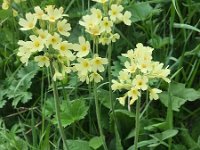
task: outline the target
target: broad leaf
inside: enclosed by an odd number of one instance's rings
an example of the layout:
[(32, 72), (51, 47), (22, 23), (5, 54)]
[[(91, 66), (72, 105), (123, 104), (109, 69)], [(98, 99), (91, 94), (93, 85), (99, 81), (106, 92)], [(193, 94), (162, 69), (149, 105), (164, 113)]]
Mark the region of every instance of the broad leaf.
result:
[[(90, 107), (86, 106), (84, 101), (80, 99), (81, 100), (77, 100), (71, 101), (67, 104), (67, 103), (62, 104), (63, 109), (64, 108), (61, 113), (61, 117), (62, 125), (65, 127), (71, 124), (84, 118), (87, 114), (87, 112), (89, 108)], [(57, 122), (57, 120), (53, 120), (55, 121), (56, 124)]]
[(131, 21), (134, 22), (147, 20), (146, 19), (151, 16), (155, 13), (161, 12), (160, 11), (159, 9), (155, 9), (151, 7), (148, 3), (144, 2), (146, 3), (142, 2), (141, 3), (137, 2), (139, 3), (133, 3), (135, 4), (131, 5), (126, 9), (132, 13)]
[(68, 145), (70, 150), (92, 150), (89, 146), (89, 142), (88, 141), (80, 140), (67, 140)]
[(168, 107), (168, 101), (170, 97), (172, 101), (172, 109), (175, 111), (179, 111), (179, 108), (187, 101), (192, 101), (196, 100), (200, 98), (200, 92), (194, 89), (190, 88), (186, 88), (184, 84), (180, 83), (172, 83), (170, 88), (171, 90), (170, 89), (170, 94), (167, 92), (162, 92), (159, 96), (162, 103), (167, 107)]

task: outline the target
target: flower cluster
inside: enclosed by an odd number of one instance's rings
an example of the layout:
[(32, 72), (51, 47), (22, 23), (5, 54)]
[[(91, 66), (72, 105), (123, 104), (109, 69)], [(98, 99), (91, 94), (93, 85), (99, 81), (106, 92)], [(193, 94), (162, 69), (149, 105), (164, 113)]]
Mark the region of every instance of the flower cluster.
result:
[[(84, 27), (85, 27), (86, 32), (94, 36), (99, 36), (99, 42), (103, 45), (109, 44), (112, 42), (116, 42), (116, 40), (120, 38), (119, 34), (118, 33), (114, 33), (113, 28), (114, 28), (114, 24), (122, 22), (127, 25), (130, 26), (131, 24), (131, 19), (130, 21), (131, 15), (132, 14), (128, 11), (122, 12), (124, 11), (124, 7), (121, 5), (116, 4), (112, 4), (108, 10), (106, 9), (100, 10), (102, 9), (92, 8), (90, 10), (90, 14), (88, 15), (83, 16), (81, 21), (79, 21), (79, 24)], [(103, 4), (107, 2), (109, 0), (92, 0)]]
[(38, 6), (34, 8), (34, 13), (27, 13), (24, 18), (19, 18), (19, 25), (21, 26), (21, 30), (26, 31), (31, 30), (33, 34), (29, 36), (30, 41), (23, 41), (21, 40), (17, 43), (20, 45), (19, 50), (17, 54), (20, 58), (21, 62), (27, 65), (30, 57), (33, 56), (35, 61), (37, 62), (40, 67), (49, 67), (51, 62), (53, 63), (54, 71), (55, 72), (54, 76), (54, 80), (58, 79), (62, 79), (64, 77), (65, 73), (69, 73), (71, 70), (70, 66), (70, 62), (76, 58), (72, 52), (73, 48), (73, 44), (63, 39), (63, 37), (68, 37), (70, 34), (71, 27), (67, 20), (64, 18), (65, 14), (63, 14), (63, 8), (61, 7), (58, 9), (51, 5), (49, 5), (43, 10)]
[(77, 51), (76, 56), (78, 57), (77, 59), (77, 63), (74, 63), (74, 72), (75, 70), (78, 74), (78, 78), (79, 76), (80, 81), (88, 83), (93, 81), (97, 83), (104, 79), (102, 77), (98, 72), (102, 72), (105, 70), (104, 67), (108, 62), (109, 61), (105, 58), (103, 58), (99, 56), (97, 55), (99, 54), (95, 54), (94, 53), (93, 58), (87, 57), (89, 58), (84, 58), (89, 55), (91, 51), (90, 50), (90, 44), (88, 40), (87, 42), (83, 36), (79, 37), (79, 44), (74, 44), (73, 46), (75, 51)]
[(163, 92), (159, 89), (153, 87), (155, 81), (159, 79), (163, 79), (165, 81), (169, 83), (170, 81), (167, 77), (170, 73), (170, 69), (169, 71), (168, 67), (164, 68), (164, 64), (157, 61), (153, 61), (152, 58), (152, 54), (153, 48), (144, 46), (140, 43), (139, 42), (134, 50), (134, 52), (131, 48), (126, 54), (121, 54), (124, 56), (128, 58), (128, 60), (124, 63), (125, 69), (121, 70), (119, 73), (118, 79), (116, 80), (112, 80), (112, 90), (126, 90), (126, 92), (123, 96), (118, 98), (119, 102), (123, 105), (125, 105), (127, 99), (128, 101), (128, 105), (132, 105), (141, 95), (142, 91), (148, 90), (149, 94), (150, 100), (156, 100), (159, 98), (157, 94)]
[(103, 79), (99, 73), (104, 71), (104, 65), (108, 62), (106, 58), (102, 58), (97, 55), (93, 55), (93, 58), (84, 58), (90, 54), (90, 44), (88, 40), (87, 42), (83, 36), (79, 37), (79, 43), (77, 44), (71, 43), (64, 39), (64, 37), (68, 37), (70, 34), (71, 27), (67, 20), (64, 18), (65, 14), (63, 14), (63, 8), (61, 7), (58, 9), (51, 5), (49, 5), (43, 10), (38, 6), (34, 8), (35, 13), (26, 13), (25, 19), (20, 17), (19, 23), (22, 31), (32, 30), (33, 34), (29, 36), (30, 41), (23, 41), (21, 40), (17, 43), (20, 45), (19, 50), (17, 54), (20, 58), (21, 62), (27, 65), (32, 55), (37, 63), (41, 67), (49, 67), (51, 61), (54, 68), (54, 73), (53, 80), (61, 80), (66, 76), (64, 75), (73, 71), (77, 72), (79, 77), (80, 81), (84, 82), (89, 83), (90, 81), (99, 82)]

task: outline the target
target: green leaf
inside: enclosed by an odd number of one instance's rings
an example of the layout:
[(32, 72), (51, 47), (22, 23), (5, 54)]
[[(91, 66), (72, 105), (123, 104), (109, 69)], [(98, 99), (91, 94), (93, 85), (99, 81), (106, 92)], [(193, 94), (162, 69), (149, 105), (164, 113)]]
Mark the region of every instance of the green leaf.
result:
[(200, 56), (200, 44), (198, 44), (194, 49), (185, 53), (184, 56), (197, 55), (199, 58)]
[[(32, 97), (32, 93), (28, 91), (31, 86), (32, 82), (31, 80), (35, 77), (36, 74), (39, 70), (39, 68), (36, 63), (31, 62), (27, 65), (29, 66), (21, 67), (20, 69), (16, 71), (16, 74), (9, 76), (6, 79), (5, 84), (2, 88), (7, 90), (5, 90), (3, 91), (3, 95), (4, 97), (9, 99), (12, 100), (12, 104), (15, 108), (17, 106), (19, 102), (24, 103), (28, 102)], [(0, 97), (1, 99), (1, 95)]]
[(200, 32), (200, 29), (197, 28), (193, 26), (186, 24), (174, 23), (174, 27), (177, 28), (181, 28), (186, 29), (193, 30), (197, 32)]
[[(162, 143), (166, 143), (164, 142), (163, 141), (174, 136), (178, 133), (178, 130), (167, 130), (161, 133), (158, 133), (150, 135), (153, 139), (142, 141), (138, 143), (138, 148), (146, 146), (151, 147), (155, 147), (161, 144)], [(132, 145), (132, 146), (128, 148), (128, 150), (132, 150), (134, 149), (134, 145)]]
[(101, 137), (96, 136), (92, 138), (92, 140), (91, 138), (89, 142), (89, 146), (96, 150), (97, 149), (103, 144)]
[[(88, 112), (89, 107), (84, 104), (86, 103), (82, 100), (80, 99), (78, 100), (70, 101), (68, 105), (67, 103), (62, 105), (63, 107), (63, 109), (61, 113), (61, 117), (62, 125), (65, 127), (73, 123), (82, 119), (87, 115), (87, 110)], [(57, 121), (56, 122), (57, 124)]]
[(101, 104), (105, 106), (106, 108), (111, 109), (111, 105), (109, 99), (109, 91), (103, 89), (99, 89), (98, 92), (99, 102), (100, 100)]
[(153, 46), (153, 47), (157, 49), (161, 48), (170, 43), (170, 38), (169, 37), (165, 37), (163, 38), (157, 35), (155, 35), (152, 37), (153, 38), (149, 40), (148, 43)]
[(68, 145), (70, 150), (92, 150), (89, 146), (89, 142), (88, 141), (80, 140), (67, 140)]
[[(190, 88), (185, 88), (185, 85), (181, 83), (172, 83), (171, 85), (171, 89), (170, 94), (172, 101), (172, 109), (175, 111), (179, 111), (179, 108), (187, 101), (194, 101), (200, 98), (200, 92), (194, 89)], [(168, 107), (169, 93), (167, 92), (162, 92), (159, 96), (162, 103), (167, 107)]]
[(176, 135), (178, 132), (178, 130), (170, 129), (172, 130), (167, 130), (161, 133), (157, 133), (149, 136), (154, 137), (155, 137), (160, 140), (162, 141), (172, 137)]
[[(145, 140), (138, 143), (138, 148), (150, 145), (151, 144), (157, 143), (157, 140), (153, 139), (149, 139), (151, 140)], [(127, 149), (129, 150), (134, 150), (134, 145), (132, 145), (132, 146)]]
[(144, 129), (150, 131), (154, 131), (156, 129), (166, 129), (167, 127), (167, 122), (162, 122), (154, 124), (144, 127)]
[(153, 9), (149, 4), (149, 3), (140, 2), (142, 3), (137, 2), (139, 3), (134, 3), (134, 4), (129, 6), (129, 7), (126, 9), (132, 13), (131, 20), (133, 22), (143, 21), (146, 20), (149, 16), (153, 15), (157, 10), (157, 12), (160, 10), (156, 9)]

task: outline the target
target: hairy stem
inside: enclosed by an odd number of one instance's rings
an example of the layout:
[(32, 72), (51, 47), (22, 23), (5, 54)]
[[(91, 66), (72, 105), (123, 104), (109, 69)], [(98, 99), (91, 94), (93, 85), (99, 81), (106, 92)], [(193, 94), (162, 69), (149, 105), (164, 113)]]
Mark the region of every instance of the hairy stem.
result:
[(96, 111), (97, 121), (98, 127), (100, 134), (101, 139), (102, 139), (104, 150), (108, 150), (105, 140), (105, 135), (104, 137), (103, 130), (101, 125), (100, 112), (99, 105), (97, 93), (97, 87), (95, 82), (94, 85), (94, 89), (93, 87), (94, 95), (95, 103)]
[[(64, 148), (65, 150), (69, 150), (67, 143), (65, 134), (64, 133), (64, 129), (63, 129), (61, 120), (60, 115), (60, 103), (59, 99), (57, 86), (56, 81), (54, 81), (52, 80), (53, 91), (54, 97), (55, 106), (56, 116), (57, 118), (59, 131), (63, 142)], [(51, 71), (50, 69), (51, 77), (52, 79), (53, 77), (53, 71), (52, 73), (53, 69), (53, 65), (51, 62), (50, 67)]]
[(134, 150), (137, 150), (138, 148), (138, 141), (139, 137), (140, 123), (140, 117), (139, 119), (140, 115), (140, 108), (141, 98), (139, 97), (136, 104), (136, 109), (135, 124), (135, 131), (134, 146)]

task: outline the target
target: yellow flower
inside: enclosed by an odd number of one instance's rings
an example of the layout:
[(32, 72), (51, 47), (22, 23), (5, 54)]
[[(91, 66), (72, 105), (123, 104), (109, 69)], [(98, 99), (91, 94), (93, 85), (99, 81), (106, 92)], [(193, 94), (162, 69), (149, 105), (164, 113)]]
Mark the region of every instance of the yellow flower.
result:
[(13, 15), (14, 17), (18, 16), (18, 12), (14, 9), (12, 9)]
[(82, 74), (78, 73), (79, 80), (82, 82), (85, 82), (85, 80), (88, 85), (89, 83), (89, 78), (87, 74)]
[(111, 43), (111, 39), (106, 36), (101, 36), (99, 39), (99, 43), (103, 44), (101, 45), (107, 45), (105, 44), (109, 45)]
[(131, 77), (129, 73), (129, 72), (124, 71), (120, 71), (119, 74), (118, 78), (121, 83), (130, 83), (131, 82), (130, 77)]
[(54, 8), (54, 6), (50, 5), (46, 7), (45, 10), (45, 11), (48, 13), (44, 15), (44, 20), (47, 20), (51, 22), (55, 22), (56, 20), (60, 19), (64, 16), (63, 13), (63, 7), (58, 8), (60, 9)]
[(83, 36), (80, 36), (79, 39), (79, 44), (75, 44), (73, 45), (73, 49), (76, 51), (78, 51), (76, 55), (78, 57), (84, 57), (88, 55), (90, 51), (90, 44), (88, 40), (87, 42)]
[(35, 35), (30, 35), (29, 38), (30, 38), (32, 42), (31, 46), (33, 47), (31, 48), (32, 52), (41, 51), (43, 50), (44, 46), (44, 44), (40, 37), (36, 37)]
[(55, 32), (53, 35), (49, 35), (47, 39), (46, 46), (47, 44), (47, 47), (51, 45), (53, 46), (51, 47), (55, 47), (58, 43), (62, 41), (62, 40), (59, 34)]
[(53, 47), (58, 50), (60, 51), (58, 52), (62, 55), (60, 56), (65, 56), (69, 58), (71, 57), (74, 58), (74, 56), (70, 50), (71, 48), (72, 50), (72, 44), (66, 41), (64, 41), (59, 43), (55, 46)]
[(152, 54), (153, 48), (147, 46), (143, 46), (143, 44), (139, 43), (135, 46), (137, 47), (134, 49), (134, 58), (138, 60), (136, 61), (143, 61), (150, 62), (152, 59)]
[(129, 26), (131, 25), (131, 19), (130, 21), (131, 15), (132, 14), (128, 11), (126, 11), (123, 16), (122, 19), (124, 23), (125, 24)]
[(18, 44), (19, 45), (21, 46), (19, 47), (17, 55), (20, 56), (20, 61), (26, 65), (28, 64), (28, 61), (32, 53), (31, 48), (31, 42), (29, 41), (25, 42), (23, 41), (19, 41)]
[(104, 17), (101, 23), (101, 27), (104, 33), (105, 32), (109, 32), (107, 33), (111, 32), (111, 27), (113, 26), (113, 22), (108, 19), (108, 17)]
[(162, 92), (162, 90), (155, 88), (149, 90), (150, 94), (149, 92), (150, 100), (154, 100), (152, 99), (157, 100), (159, 98), (158, 94)]
[(104, 66), (102, 66), (108, 63), (108, 62), (107, 58), (102, 58), (97, 55), (95, 55), (91, 62), (92, 66), (92, 71), (97, 72), (95, 71), (103, 72), (104, 70)]
[(56, 81), (58, 79), (59, 80), (63, 80), (63, 78), (64, 78), (62, 73), (61, 73), (55, 69), (55, 72), (53, 76), (53, 80)]
[(102, 80), (103, 80), (103, 77), (99, 74), (96, 72), (94, 72), (90, 74), (90, 81), (95, 81), (93, 82), (98, 83)]
[(47, 30), (44, 30), (40, 29), (36, 31), (40, 38), (43, 42), (44, 43), (46, 43), (47, 39), (50, 35)]
[(49, 67), (50, 63), (50, 61), (48, 57), (46, 56), (35, 56), (34, 60), (37, 62), (39, 67), (43, 67), (44, 66)]
[(102, 13), (100, 9), (93, 8), (90, 10), (93, 16), (99, 20), (103, 19), (102, 18)]
[(34, 28), (37, 22), (37, 18), (33, 15), (35, 14), (27, 13), (26, 15), (26, 19), (20, 18), (19, 21), (19, 25), (22, 26), (21, 30), (30, 30)]
[(130, 97), (130, 105), (132, 105), (138, 98), (139, 96), (140, 98), (141, 94), (138, 90), (137, 88), (133, 87), (127, 92), (129, 99)]
[(113, 91), (120, 90), (123, 88), (123, 84), (115, 80), (112, 80), (112, 86), (111, 87)]
[(43, 19), (43, 18), (45, 14), (43, 10), (38, 6), (36, 6), (35, 8), (34, 6), (34, 11), (35, 11), (34, 15), (35, 15), (37, 19)]
[(127, 94), (126, 94), (122, 97), (117, 98), (118, 100), (121, 105), (125, 106), (125, 102), (127, 97)]
[(150, 78), (160, 78), (167, 82), (168, 84), (170, 81), (171, 80), (166, 77), (170, 74), (170, 70), (167, 68), (169, 67), (167, 67), (163, 69), (164, 64), (162, 63), (156, 62), (152, 62), (151, 65), (152, 66), (152, 70), (149, 75)]
[(119, 38), (120, 40), (120, 35), (117, 33), (113, 34), (112, 33), (111, 40), (112, 42), (116, 42)]
[(76, 60), (80, 63), (76, 64), (75, 63), (75, 67), (79, 74), (84, 75), (89, 74), (87, 73), (91, 71), (91, 63), (89, 59), (79, 58)]
[(127, 57), (132, 60), (133, 59), (135, 58), (135, 54), (133, 50), (131, 49), (129, 50), (128, 50), (126, 54), (123, 54), (121, 55)]
[(151, 62), (146, 61), (142, 61), (137, 63), (137, 68), (139, 68), (141, 72), (145, 74), (150, 71), (151, 71), (152, 67), (151, 69)]
[(57, 29), (60, 34), (68, 37), (70, 35), (69, 31), (71, 30), (71, 27), (69, 23), (68, 24), (66, 19), (61, 20), (63, 21), (58, 21), (57, 24)]
[(7, 10), (8, 9), (10, 5), (10, 1), (8, 0), (3, 0), (2, 7), (3, 10)]
[(120, 20), (121, 20), (123, 16), (122, 13), (123, 9), (124, 9), (122, 5), (112, 4), (111, 6), (111, 10), (108, 11), (110, 12), (108, 12), (110, 16), (110, 19), (115, 22), (115, 21)]
[(101, 34), (103, 31), (101, 27), (100, 28), (100, 24), (101, 20), (100, 20), (94, 15), (86, 15), (85, 17), (84, 15), (82, 19), (84, 20), (79, 21), (79, 24), (85, 27), (87, 32), (91, 34), (96, 36)]
[(126, 68), (127, 69), (123, 69), (126, 71), (130, 73), (135, 73), (135, 72), (137, 68), (137, 66), (132, 60), (130, 64), (127, 60), (124, 64)]
[(133, 85), (134, 85), (136, 89), (142, 89), (143, 91), (147, 89), (148, 87), (148, 78), (146, 76), (136, 75), (136, 76), (133, 81)]
[(109, 0), (91, 0), (99, 3), (105, 3)]

